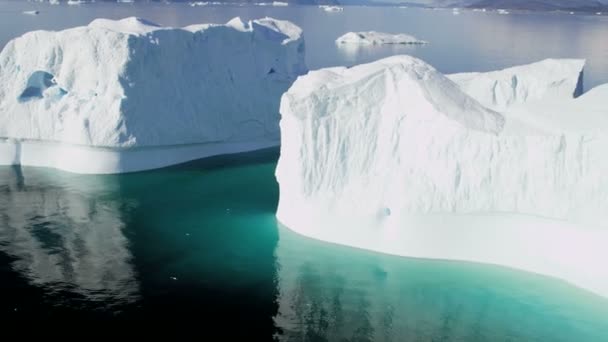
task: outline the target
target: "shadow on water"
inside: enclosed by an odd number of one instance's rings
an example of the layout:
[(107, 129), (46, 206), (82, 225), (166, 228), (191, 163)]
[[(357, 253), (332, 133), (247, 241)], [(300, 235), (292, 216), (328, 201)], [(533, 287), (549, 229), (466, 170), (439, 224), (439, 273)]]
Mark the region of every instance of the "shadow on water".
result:
[(277, 311), (276, 270), (274, 252), (278, 239), (274, 216), (279, 190), (273, 176), (278, 148), (234, 156), (211, 158), (161, 170), (121, 175), (89, 176), (37, 168), (0, 167), (0, 303), (0, 316), (12, 318), (103, 318), (132, 319), (153, 318), (171, 322), (201, 320), (194, 328), (203, 334), (221, 332), (224, 336), (245, 331), (255, 340), (268, 340), (275, 332), (273, 319)]

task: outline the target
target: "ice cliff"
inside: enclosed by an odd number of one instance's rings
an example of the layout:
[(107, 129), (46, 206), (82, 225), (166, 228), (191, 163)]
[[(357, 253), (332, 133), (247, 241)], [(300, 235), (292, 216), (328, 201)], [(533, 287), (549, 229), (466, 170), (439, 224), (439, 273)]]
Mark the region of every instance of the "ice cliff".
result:
[[(509, 110), (501, 113), (487, 108), (466, 92), (484, 101), (486, 94), (460, 86), (422, 61), (408, 56), (397, 56), (350, 68), (333, 68), (314, 71), (298, 79), (283, 97), (281, 103), (281, 156), (275, 173), (281, 189), (277, 217), (282, 223), (300, 233), (333, 242), (399, 255), (492, 263), (558, 277), (608, 297), (608, 272), (602, 263), (608, 256), (608, 231), (564, 222), (582, 222), (603, 225), (608, 215), (608, 160), (604, 156), (607, 147), (608, 107), (603, 86), (575, 99), (577, 77), (553, 74), (542, 77), (527, 73), (516, 76), (529, 84), (523, 88), (538, 91), (532, 96), (519, 96)], [(570, 95), (559, 102), (525, 102), (533, 97), (541, 98), (548, 93)], [(532, 215), (549, 218), (530, 224), (517, 215)], [(478, 77), (501, 79), (501, 73)], [(572, 62), (576, 67), (565, 69), (579, 71), (580, 62)], [(568, 79), (555, 88), (555, 80)], [(493, 213), (510, 213), (497, 219)], [(530, 65), (519, 70), (535, 69)]]
[(526, 65), (513, 67), (498, 71), (479, 73), (463, 73), (448, 75), (451, 80), (459, 84), (463, 91), (486, 106), (502, 110), (512, 105), (541, 100), (553, 100), (580, 96), (583, 91), (583, 70), (585, 61), (578, 59), (547, 59), (542, 61)]
[(306, 72), (302, 31), (290, 22), (267, 18), (246, 22), (236, 18), (223, 25), (207, 24), (176, 28), (162, 27), (139, 18), (129, 18), (118, 21), (98, 19), (85, 26), (57, 32), (41, 31), (30, 32), (9, 42), (0, 55), (0, 96), (0, 164), (17, 164), (52, 167), (80, 173), (109, 173), (141, 170), (165, 166), (216, 154), (240, 152), (276, 145), (279, 140), (278, 113), (280, 97), (299, 75)]

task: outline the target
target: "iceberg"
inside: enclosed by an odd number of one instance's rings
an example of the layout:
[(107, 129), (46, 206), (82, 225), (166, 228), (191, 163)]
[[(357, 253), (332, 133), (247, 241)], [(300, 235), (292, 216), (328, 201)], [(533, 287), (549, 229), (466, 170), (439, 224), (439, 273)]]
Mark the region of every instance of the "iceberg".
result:
[(366, 32), (349, 32), (336, 39), (336, 44), (349, 44), (370, 45), (393, 44), (426, 44), (426, 42), (410, 35), (404, 34), (394, 34), (372, 31)]
[(486, 107), (462, 90), (460, 86), (421, 60), (407, 56), (396, 56), (351, 68), (337, 67), (310, 72), (296, 81), (281, 100), (281, 151), (276, 173), (281, 195), (276, 215), (280, 222), (298, 233), (330, 242), (402, 256), (479, 262), (515, 268), (561, 279), (600, 295), (608, 296), (608, 270), (603, 263), (608, 257), (608, 231), (606, 227), (608, 195), (608, 160), (604, 157), (608, 144), (608, 105), (605, 100), (608, 87), (601, 86), (578, 98), (515, 105), (506, 112), (499, 112)]
[(583, 92), (583, 71), (586, 60), (578, 59), (547, 59), (542, 61), (526, 65), (513, 67), (498, 71), (479, 73), (463, 73), (448, 75), (450, 79), (459, 85), (463, 91), (484, 105), (499, 110), (503, 110), (515, 104), (520, 104), (535, 101), (545, 101), (576, 97), (580, 96)]
[(343, 12), (344, 8), (340, 6), (324, 5), (319, 5), (318, 7), (323, 10), (327, 12)]
[(301, 29), (289, 22), (267, 18), (246, 22), (236, 18), (224, 25), (206, 24), (177, 28), (166, 28), (136, 17), (119, 20), (98, 19), (85, 26), (57, 32), (41, 31), (30, 32), (9, 42), (0, 54), (0, 115), (0, 165), (13, 164), (48, 167), (79, 173), (116, 173), (152, 169), (219, 154), (237, 153), (279, 145), (279, 98), (298, 76), (307, 71), (304, 60), (304, 43)]

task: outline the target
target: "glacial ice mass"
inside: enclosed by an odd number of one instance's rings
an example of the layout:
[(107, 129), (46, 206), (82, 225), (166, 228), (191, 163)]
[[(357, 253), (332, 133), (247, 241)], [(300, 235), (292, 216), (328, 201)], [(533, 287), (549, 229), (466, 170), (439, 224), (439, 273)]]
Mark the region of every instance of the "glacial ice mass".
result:
[[(286, 226), (302, 234), (328, 241), (396, 255), (490, 263), (556, 277), (601, 295), (608, 296), (608, 270), (604, 264), (608, 257), (608, 231), (604, 229), (608, 211), (608, 159), (604, 156), (608, 146), (608, 87), (601, 86), (575, 99), (582, 61), (552, 61), (521, 67), (522, 74), (509, 72), (446, 77), (424, 62), (410, 56), (397, 56), (350, 68), (339, 67), (313, 71), (299, 78), (281, 99), (281, 156), (275, 173), (281, 189), (277, 217)], [(523, 81), (511, 89), (530, 91), (503, 102), (490, 103), (494, 108), (484, 107), (493, 86), (511, 74)], [(465, 82), (475, 77), (487, 80), (488, 89)]]
[(161, 27), (145, 20), (133, 17), (120, 20), (97, 19), (85, 26), (57, 32), (43, 31), (30, 32), (9, 42), (0, 54), (0, 83), (8, 86), (0, 87), (0, 165), (15, 164), (50, 167), (81, 173), (113, 173), (151, 169), (218, 154), (241, 152), (279, 145), (279, 98), (298, 76), (306, 72), (302, 30), (289, 22), (267, 18), (246, 22), (236, 18), (223, 25), (211, 24), (194, 25), (182, 28)]

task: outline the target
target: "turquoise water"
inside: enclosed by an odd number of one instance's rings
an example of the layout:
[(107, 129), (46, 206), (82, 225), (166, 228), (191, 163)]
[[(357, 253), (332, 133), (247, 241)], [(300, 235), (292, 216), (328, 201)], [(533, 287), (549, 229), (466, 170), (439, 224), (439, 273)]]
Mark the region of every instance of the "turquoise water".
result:
[(608, 301), (553, 279), (491, 266), (400, 258), (325, 243), (300, 236), (279, 225), (274, 217), (279, 194), (273, 174), (278, 151), (270, 150), (250, 154), (217, 158), (163, 170), (115, 176), (81, 176), (45, 169), (0, 167), (0, 315), (11, 318), (109, 318), (120, 319), (157, 318), (170, 321), (212, 316), (199, 322), (195, 328), (207, 331), (247, 331), (252, 340), (323, 341), (600, 341), (608, 339)]

